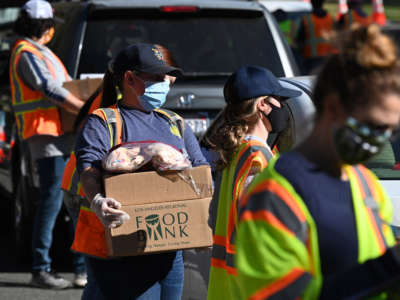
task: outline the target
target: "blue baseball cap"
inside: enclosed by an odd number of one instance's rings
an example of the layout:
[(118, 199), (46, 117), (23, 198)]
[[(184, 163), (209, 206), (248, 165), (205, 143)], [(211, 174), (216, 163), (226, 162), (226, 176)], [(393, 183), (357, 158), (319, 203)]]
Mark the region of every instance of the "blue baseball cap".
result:
[(121, 74), (129, 70), (134, 70), (146, 73), (155, 74), (166, 74), (171, 75), (177, 77), (182, 75), (182, 70), (178, 68), (168, 65), (165, 60), (161, 51), (153, 44), (140, 43), (136, 43), (129, 46), (120, 52), (113, 61), (111, 68), (114, 73)]
[(281, 85), (277, 77), (272, 72), (265, 68), (257, 66), (244, 66), (240, 68), (230, 76), (225, 84), (224, 91), (224, 95), (227, 102), (238, 102), (249, 99), (256, 98), (263, 96), (276, 96), (282, 98), (289, 98), (301, 96), (301, 92), (296, 90), (286, 88)]

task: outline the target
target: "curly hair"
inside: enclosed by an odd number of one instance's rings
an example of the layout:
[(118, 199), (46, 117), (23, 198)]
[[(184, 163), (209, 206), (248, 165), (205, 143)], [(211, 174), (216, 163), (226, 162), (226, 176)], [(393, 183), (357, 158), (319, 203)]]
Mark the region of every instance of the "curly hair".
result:
[(244, 137), (255, 125), (259, 118), (256, 104), (262, 99), (266, 98), (266, 96), (238, 101), (234, 97), (232, 90), (233, 83), (229, 78), (224, 87), (224, 95), (227, 105), (223, 110), (221, 118), (218, 118), (217, 122), (214, 122), (203, 138), (205, 146), (213, 149), (219, 153), (219, 159), (217, 162), (217, 169), (223, 169), (231, 163), (232, 159)]

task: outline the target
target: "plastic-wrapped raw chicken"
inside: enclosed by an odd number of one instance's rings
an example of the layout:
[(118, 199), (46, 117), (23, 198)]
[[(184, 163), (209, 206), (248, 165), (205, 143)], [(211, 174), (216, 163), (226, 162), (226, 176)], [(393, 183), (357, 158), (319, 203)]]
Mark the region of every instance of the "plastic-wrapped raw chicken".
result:
[(144, 148), (144, 152), (151, 157), (153, 167), (157, 170), (162, 170), (160, 171), (169, 170), (182, 170), (191, 167), (190, 161), (179, 151), (175, 148), (169, 145), (162, 143), (156, 142), (158, 143), (153, 143), (148, 145)]
[(182, 170), (191, 167), (190, 161), (179, 151), (175, 148), (169, 145), (163, 143), (150, 141), (145, 141), (141, 142), (134, 142), (124, 143), (110, 150), (109, 154), (103, 159), (103, 168), (108, 171), (115, 172), (132, 172), (139, 169), (146, 164), (150, 162), (156, 170), (162, 171), (171, 170)]

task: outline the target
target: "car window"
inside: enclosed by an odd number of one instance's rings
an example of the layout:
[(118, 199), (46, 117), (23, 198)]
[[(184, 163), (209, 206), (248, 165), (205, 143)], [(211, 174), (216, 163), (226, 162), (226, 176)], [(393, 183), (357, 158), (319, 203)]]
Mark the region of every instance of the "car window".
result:
[(19, 10), (19, 8), (0, 8), (0, 51), (4, 51), (11, 50), (11, 48), (15, 40), (15, 38), (13, 34), (13, 29), (12, 31), (14, 21), (15, 21), (18, 16)]
[(126, 46), (134, 42), (142, 42), (160, 44), (172, 52), (179, 66), (184, 70), (186, 75), (229, 74), (244, 64), (251, 64), (260, 65), (268, 68), (277, 76), (284, 76), (279, 57), (264, 16), (260, 11), (250, 15), (226, 14), (209, 14), (205, 13), (181, 17), (152, 14), (136, 15), (127, 19), (121, 17), (92, 19), (88, 23), (82, 50), (78, 74), (87, 73), (103, 73), (106, 67), (107, 62)]
[(20, 9), (17, 7), (9, 7), (5, 8), (0, 8), (0, 25), (12, 22), (17, 19), (18, 15)]

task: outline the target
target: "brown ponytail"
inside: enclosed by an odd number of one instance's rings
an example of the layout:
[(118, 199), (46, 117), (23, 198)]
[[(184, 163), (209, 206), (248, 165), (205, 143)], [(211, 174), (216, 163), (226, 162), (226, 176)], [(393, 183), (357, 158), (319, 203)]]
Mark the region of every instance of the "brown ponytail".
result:
[(100, 107), (108, 107), (116, 103), (117, 103), (118, 98), (117, 89), (121, 84), (121, 80), (115, 80), (113, 72), (109, 69), (107, 69), (104, 75), (103, 80), (103, 93)]

